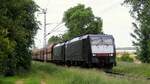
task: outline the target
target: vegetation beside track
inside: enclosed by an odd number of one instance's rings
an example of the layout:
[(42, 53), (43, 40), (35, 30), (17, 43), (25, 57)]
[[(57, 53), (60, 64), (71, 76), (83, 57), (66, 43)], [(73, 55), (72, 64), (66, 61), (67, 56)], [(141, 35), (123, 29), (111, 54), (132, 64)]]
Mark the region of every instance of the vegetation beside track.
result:
[[(64, 67), (53, 65), (55, 64), (46, 63), (36, 62), (32, 62), (32, 68), (30, 72), (26, 74), (22, 75), (18, 75), (13, 77), (6, 77), (0, 76), (0, 84), (134, 84), (132, 83), (139, 84), (149, 84), (150, 81), (149, 80), (133, 79), (132, 80), (124, 77), (125, 78), (115, 77), (108, 75), (102, 71), (95, 69), (85, 69), (77, 67), (71, 67), (69, 68), (64, 66)], [(121, 65), (118, 65), (118, 69), (119, 67)], [(117, 70), (117, 66), (115, 69)]]
[(126, 74), (129, 76), (139, 77), (143, 77), (150, 78), (150, 64), (142, 64), (144, 63), (138, 64), (130, 62), (117, 62), (117, 66), (113, 68), (113, 72), (116, 72)]

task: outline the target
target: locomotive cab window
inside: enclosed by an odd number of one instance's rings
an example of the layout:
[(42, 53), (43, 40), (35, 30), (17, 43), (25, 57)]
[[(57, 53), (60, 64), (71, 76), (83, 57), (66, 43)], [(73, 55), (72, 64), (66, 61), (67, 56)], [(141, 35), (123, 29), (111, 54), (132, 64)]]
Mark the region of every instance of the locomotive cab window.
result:
[(112, 56), (113, 56), (112, 53), (114, 53), (114, 46), (113, 43), (114, 45), (113, 40), (111, 37), (106, 37), (108, 36), (104, 37), (94, 36), (90, 36), (91, 49), (92, 51), (93, 56), (109, 56), (107, 55)]

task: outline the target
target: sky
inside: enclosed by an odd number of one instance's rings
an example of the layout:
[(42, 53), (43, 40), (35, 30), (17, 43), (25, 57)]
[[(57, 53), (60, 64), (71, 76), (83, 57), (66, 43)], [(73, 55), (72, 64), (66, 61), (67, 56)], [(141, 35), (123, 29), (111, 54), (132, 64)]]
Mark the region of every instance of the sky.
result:
[[(91, 7), (93, 12), (95, 16), (100, 17), (102, 18), (103, 22), (103, 28), (102, 28), (104, 33), (109, 34), (114, 36), (115, 40), (116, 47), (132, 47), (132, 40), (134, 40), (130, 35), (130, 33), (132, 33), (134, 29), (133, 25), (132, 27), (132, 23), (134, 20), (130, 15), (129, 10), (131, 9), (128, 7), (122, 6), (121, 3), (125, 0), (33, 0), (41, 7), (39, 8), (46, 9), (47, 7), (47, 16), (46, 20), (48, 24), (46, 30), (47, 28), (47, 33), (53, 31), (51, 34), (46, 37), (47, 39), (51, 37), (53, 35), (58, 35), (62, 34), (67, 31), (67, 28), (63, 25), (65, 24), (60, 24), (57, 31), (54, 29), (56, 29), (55, 26), (62, 22), (63, 15), (65, 11), (71, 7), (73, 7), (79, 4), (83, 4), (87, 7)], [(37, 20), (41, 22), (40, 27), (40, 28), (38, 31), (36, 36), (35, 37), (35, 43), (36, 47), (41, 48), (43, 47), (43, 31), (44, 15), (39, 12), (35, 14), (37, 18)]]

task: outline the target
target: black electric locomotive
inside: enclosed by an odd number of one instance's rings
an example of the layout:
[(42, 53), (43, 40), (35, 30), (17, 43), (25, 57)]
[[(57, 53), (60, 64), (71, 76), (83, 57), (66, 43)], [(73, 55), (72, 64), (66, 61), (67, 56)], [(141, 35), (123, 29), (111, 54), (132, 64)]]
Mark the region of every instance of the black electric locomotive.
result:
[[(114, 39), (112, 35), (98, 34), (87, 34), (89, 35), (80, 36), (66, 42), (57, 44), (50, 47), (47, 49), (51, 52), (46, 53), (46, 55), (40, 54), (39, 54), (41, 58), (43, 55), (45, 59), (46, 58), (52, 58), (47, 60), (58, 64), (62, 64), (70, 66), (72, 65), (83, 66), (89, 66), (87, 67), (95, 66), (102, 67), (111, 68), (116, 65), (116, 59), (115, 61), (116, 56), (116, 52)], [(46, 56), (51, 56), (49, 57), (45, 57)], [(35, 55), (34, 58), (36, 58), (37, 59)], [(41, 49), (40, 51), (42, 51)], [(48, 54), (50, 55), (47, 55)]]

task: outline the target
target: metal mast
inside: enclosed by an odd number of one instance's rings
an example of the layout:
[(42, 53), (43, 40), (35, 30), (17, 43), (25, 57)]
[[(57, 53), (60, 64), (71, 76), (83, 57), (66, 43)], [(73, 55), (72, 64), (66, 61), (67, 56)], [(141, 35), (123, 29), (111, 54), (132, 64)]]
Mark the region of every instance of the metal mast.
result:
[(46, 19), (47, 9), (43, 9), (42, 11), (44, 15), (44, 27), (43, 40), (43, 48), (47, 47), (46, 46)]
[(46, 23), (47, 25), (46, 19), (47, 9), (42, 9), (42, 13), (40, 14), (44, 14), (44, 25), (43, 23), (44, 27), (43, 40), (43, 51), (44, 49), (43, 53), (44, 57), (43, 58), (45, 63), (46, 61), (46, 53), (45, 55), (46, 51)]

